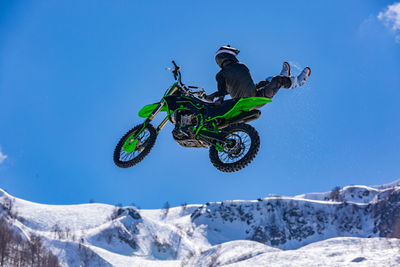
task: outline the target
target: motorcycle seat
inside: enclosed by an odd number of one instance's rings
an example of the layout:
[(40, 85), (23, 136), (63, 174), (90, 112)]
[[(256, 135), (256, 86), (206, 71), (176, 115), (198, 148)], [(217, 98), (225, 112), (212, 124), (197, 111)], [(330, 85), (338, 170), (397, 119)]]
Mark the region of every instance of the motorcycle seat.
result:
[(213, 103), (202, 101), (204, 103), (207, 108), (206, 117), (207, 119), (216, 117), (224, 115), (226, 113), (233, 108), (239, 99), (231, 99), (224, 101), (220, 104)]

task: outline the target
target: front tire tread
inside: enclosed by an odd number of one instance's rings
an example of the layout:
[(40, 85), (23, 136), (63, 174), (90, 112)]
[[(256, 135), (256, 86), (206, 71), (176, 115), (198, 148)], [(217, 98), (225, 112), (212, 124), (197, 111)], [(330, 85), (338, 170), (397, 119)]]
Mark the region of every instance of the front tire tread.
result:
[(139, 153), (136, 157), (131, 160), (125, 162), (120, 160), (120, 154), (124, 144), (127, 138), (132, 135), (135, 131), (139, 131), (143, 126), (143, 124), (141, 124), (136, 126), (127, 132), (120, 140), (115, 148), (113, 156), (114, 162), (118, 167), (123, 168), (128, 168), (133, 166), (137, 164), (143, 160), (150, 152), (154, 145), (156, 140), (157, 134), (156, 130), (153, 125), (149, 124), (145, 127), (149, 130), (150, 134), (150, 136), (147, 140), (148, 143), (141, 153)]

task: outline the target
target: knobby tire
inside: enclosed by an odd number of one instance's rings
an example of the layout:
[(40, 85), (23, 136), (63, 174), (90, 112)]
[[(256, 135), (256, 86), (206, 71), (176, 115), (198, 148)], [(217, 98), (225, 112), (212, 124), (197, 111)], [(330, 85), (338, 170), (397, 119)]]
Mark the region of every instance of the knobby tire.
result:
[(123, 168), (128, 168), (133, 166), (139, 163), (140, 162), (149, 154), (155, 143), (157, 135), (156, 129), (150, 124), (149, 124), (144, 128), (149, 130), (150, 136), (147, 140), (146, 143), (147, 143), (144, 149), (137, 156), (132, 159), (128, 161), (121, 161), (120, 158), (121, 151), (125, 142), (133, 133), (141, 130), (143, 126), (143, 124), (141, 124), (136, 126), (127, 132), (120, 140), (115, 148), (113, 156), (114, 162), (118, 167)]
[(251, 140), (251, 145), (246, 155), (238, 161), (233, 163), (228, 163), (222, 162), (218, 155), (218, 151), (217, 151), (215, 146), (211, 146), (209, 150), (209, 156), (210, 160), (214, 167), (223, 172), (235, 172), (240, 170), (246, 167), (256, 156), (259, 150), (260, 144), (260, 139), (257, 131), (251, 126), (247, 124), (241, 123), (233, 124), (223, 129), (227, 136), (232, 133), (239, 130), (248, 134)]

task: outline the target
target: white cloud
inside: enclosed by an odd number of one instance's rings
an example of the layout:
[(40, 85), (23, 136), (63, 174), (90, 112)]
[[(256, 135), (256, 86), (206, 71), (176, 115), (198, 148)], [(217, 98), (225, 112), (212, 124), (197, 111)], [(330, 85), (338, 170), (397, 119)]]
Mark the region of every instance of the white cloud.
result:
[(1, 165), (8, 156), (2, 153), (1, 149), (0, 152), (0, 163)]
[(391, 5), (390, 5), (383, 11), (378, 14), (378, 19), (380, 20), (388, 27), (398, 34), (396, 37), (396, 41), (400, 41), (400, 2), (398, 2)]

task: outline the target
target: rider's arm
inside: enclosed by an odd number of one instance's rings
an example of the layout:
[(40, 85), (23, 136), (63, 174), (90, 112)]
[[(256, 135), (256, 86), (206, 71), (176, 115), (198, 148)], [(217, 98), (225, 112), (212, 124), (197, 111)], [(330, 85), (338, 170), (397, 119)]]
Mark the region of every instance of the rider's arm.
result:
[(209, 101), (213, 102), (214, 98), (218, 97), (220, 98), (216, 101), (218, 102), (222, 102), (223, 100), (225, 95), (227, 94), (226, 89), (226, 83), (222, 73), (220, 71), (216, 76), (217, 83), (218, 87), (218, 91), (206, 96), (205, 99)]
[(220, 71), (216, 76), (217, 83), (218, 87), (218, 96), (225, 96), (227, 93), (226, 87), (226, 83), (225, 78), (222, 72)]

